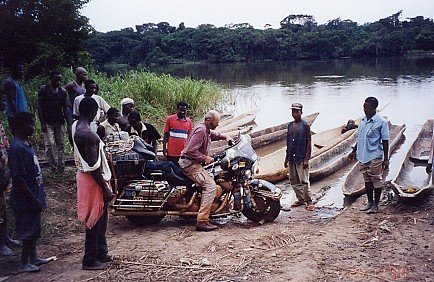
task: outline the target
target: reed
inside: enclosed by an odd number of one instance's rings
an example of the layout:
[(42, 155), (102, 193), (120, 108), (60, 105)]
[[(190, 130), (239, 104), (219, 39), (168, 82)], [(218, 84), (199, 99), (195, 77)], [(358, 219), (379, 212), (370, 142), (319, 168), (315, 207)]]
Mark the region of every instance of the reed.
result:
[[(231, 94), (223, 86), (211, 81), (201, 80), (196, 80), (189, 78), (178, 78), (165, 74), (157, 74), (141, 70), (133, 70), (110, 77), (91, 68), (88, 68), (88, 78), (96, 81), (99, 86), (99, 94), (112, 106), (121, 110), (120, 101), (126, 97), (132, 98), (135, 102), (136, 110), (141, 113), (142, 120), (154, 124), (162, 135), (166, 118), (170, 115), (176, 112), (176, 105), (180, 100), (184, 100), (190, 105), (189, 110), (189, 116), (195, 125), (209, 109), (222, 110), (225, 105), (232, 100)], [(36, 107), (38, 91), (41, 85), (49, 83), (48, 77), (41, 77), (39, 76), (27, 81), (24, 86), (29, 105), (30, 111), (36, 115)], [(64, 86), (68, 82), (75, 79), (73, 69), (63, 69), (62, 72)], [(41, 144), (42, 140), (41, 131), (38, 125), (37, 129), (32, 139), (37, 143)]]

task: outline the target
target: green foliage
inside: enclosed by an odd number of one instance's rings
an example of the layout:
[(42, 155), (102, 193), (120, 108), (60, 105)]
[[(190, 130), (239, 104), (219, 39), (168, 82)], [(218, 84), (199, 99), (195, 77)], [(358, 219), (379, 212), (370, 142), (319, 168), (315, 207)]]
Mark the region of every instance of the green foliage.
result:
[(0, 9), (1, 13), (0, 20), (0, 57), (4, 58), (6, 64), (14, 64), (13, 60), (19, 60), (27, 64), (27, 75), (34, 76), (45, 72), (46, 70), (56, 68), (61, 65), (73, 65), (78, 62), (85, 41), (91, 28), (86, 17), (80, 15), (79, 10), (90, 0), (8, 0), (4, 1), (0, 1)]
[[(176, 105), (180, 100), (184, 100), (190, 105), (189, 112), (189, 116), (196, 122), (202, 118), (206, 111), (213, 109), (220, 110), (218, 109), (231, 99), (230, 93), (216, 83), (203, 80), (194, 80), (190, 78), (179, 79), (168, 75), (159, 75), (141, 70), (128, 71), (122, 74), (108, 77), (106, 74), (93, 70), (88, 66), (88, 78), (96, 81), (100, 88), (99, 94), (113, 107), (121, 109), (120, 101), (126, 97), (132, 98), (135, 102), (136, 110), (140, 112), (143, 120), (155, 124), (161, 134), (163, 131), (166, 117), (176, 112)], [(30, 112), (36, 114), (36, 106), (38, 91), (41, 86), (49, 82), (48, 77), (37, 76), (25, 83), (24, 87), (29, 107)], [(76, 79), (72, 68), (62, 70), (63, 84)], [(33, 137), (33, 143), (42, 146), (42, 136), (39, 125)]]
[(402, 10), (392, 15), (372, 23), (360, 25), (350, 20), (334, 19), (323, 25), (318, 25), (312, 15), (290, 15), (281, 20), (281, 29), (255, 29), (247, 23), (229, 24), (224, 27), (219, 27), (209, 24), (202, 24), (195, 28), (187, 28), (181, 23), (178, 27), (170, 26), (166, 21), (157, 24), (149, 23), (136, 26), (136, 32), (130, 28), (120, 31), (105, 33), (95, 33), (87, 42), (87, 48), (98, 66), (107, 72), (110, 64), (126, 64), (133, 68), (140, 66), (145, 67), (151, 65), (176, 63), (188, 61), (227, 62), (236, 62), (303, 59), (329, 59), (343, 57), (373, 57), (402, 55), (408, 52), (418, 50), (432, 50), (434, 45), (434, 25), (433, 20), (420, 16), (400, 21)]

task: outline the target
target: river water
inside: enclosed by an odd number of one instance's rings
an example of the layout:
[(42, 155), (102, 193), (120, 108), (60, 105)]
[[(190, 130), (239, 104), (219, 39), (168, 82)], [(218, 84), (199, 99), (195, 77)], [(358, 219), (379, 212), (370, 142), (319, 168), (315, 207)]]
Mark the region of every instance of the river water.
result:
[[(233, 96), (235, 103), (225, 107), (224, 111), (239, 114), (251, 109), (257, 109), (258, 113), (256, 118), (257, 130), (292, 120), (290, 105), (295, 102), (303, 103), (305, 115), (319, 111), (320, 114), (312, 126), (313, 132), (319, 132), (345, 124), (349, 118), (355, 119), (363, 115), (363, 102), (366, 97), (375, 96), (380, 102), (381, 115), (386, 116), (393, 124), (406, 124), (405, 140), (391, 157), (389, 171), (385, 180), (392, 179), (396, 174), (409, 147), (416, 137), (422, 124), (428, 119), (434, 118), (434, 55), (416, 58), (401, 58), (369, 60), (355, 60), (347, 59), (331, 61), (305, 62), (279, 62), (223, 64), (179, 65), (152, 70), (181, 77), (188, 76), (199, 79), (213, 80), (224, 85)], [(345, 175), (352, 166), (348, 165), (333, 175), (317, 183), (312, 184), (313, 193), (327, 184), (331, 187), (318, 205), (331, 205), (342, 208), (343, 198), (341, 189)], [(293, 201), (293, 195), (289, 195), (285, 201)]]

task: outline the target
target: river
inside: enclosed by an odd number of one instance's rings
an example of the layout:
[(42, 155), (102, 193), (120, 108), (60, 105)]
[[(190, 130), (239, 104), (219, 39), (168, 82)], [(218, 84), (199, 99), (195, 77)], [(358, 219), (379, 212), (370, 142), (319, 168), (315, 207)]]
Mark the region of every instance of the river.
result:
[[(177, 65), (152, 70), (181, 77), (188, 76), (195, 78), (212, 80), (224, 85), (233, 96), (235, 103), (225, 107), (224, 111), (238, 114), (251, 109), (257, 109), (258, 113), (256, 118), (257, 130), (279, 124), (292, 119), (290, 105), (294, 102), (302, 103), (304, 114), (319, 112), (320, 114), (312, 126), (313, 132), (320, 132), (346, 123), (348, 119), (355, 119), (363, 115), (363, 102), (366, 97), (375, 96), (380, 102), (381, 115), (386, 116), (393, 124), (406, 124), (405, 140), (391, 157), (389, 170), (386, 180), (392, 179), (396, 174), (409, 147), (416, 137), (422, 124), (429, 118), (434, 118), (434, 55), (429, 57), (380, 59), (372, 60), (358, 60), (346, 59), (330, 61), (300, 62), (282, 62), (182, 65)], [(332, 187), (318, 204), (342, 207), (343, 199), (341, 189), (345, 175), (351, 166), (346, 166), (335, 174), (317, 183), (312, 184), (313, 193), (326, 184)], [(293, 200), (291, 195), (288, 202)]]

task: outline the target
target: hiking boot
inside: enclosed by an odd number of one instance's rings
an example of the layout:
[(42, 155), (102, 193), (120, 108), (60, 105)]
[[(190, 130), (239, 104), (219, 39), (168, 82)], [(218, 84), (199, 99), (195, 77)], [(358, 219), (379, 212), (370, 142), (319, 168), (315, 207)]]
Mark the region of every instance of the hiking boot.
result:
[(373, 203), (368, 203), (367, 205), (361, 208), (360, 207), (360, 211), (367, 211), (371, 209), (373, 205)]
[(36, 272), (40, 271), (40, 268), (37, 266), (33, 265), (29, 263), (23, 265), (21, 265), (18, 270), (18, 272)]
[(367, 215), (368, 214), (378, 213), (379, 210), (378, 205), (374, 204), (373, 204), (371, 208), (367, 211)]
[(82, 265), (82, 269), (85, 270), (105, 270), (107, 267), (107, 263), (103, 262), (95, 261), (96, 262), (92, 265)]
[(212, 231), (218, 228), (217, 226), (212, 224), (208, 222), (197, 222), (196, 226), (196, 230), (199, 231)]
[(33, 265), (38, 266), (49, 263), (51, 261), (46, 259), (45, 259), (37, 257), (35, 258), (30, 260), (30, 263)]

